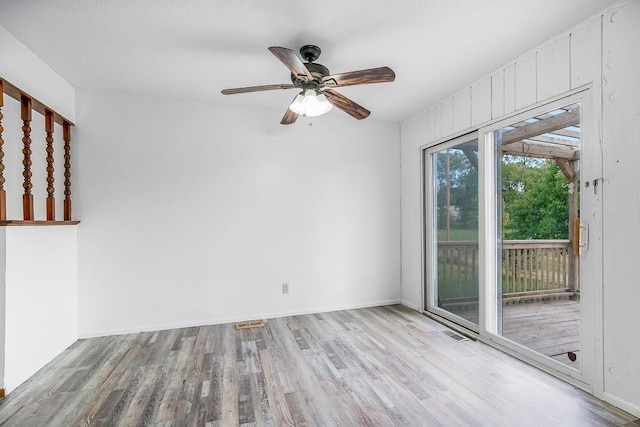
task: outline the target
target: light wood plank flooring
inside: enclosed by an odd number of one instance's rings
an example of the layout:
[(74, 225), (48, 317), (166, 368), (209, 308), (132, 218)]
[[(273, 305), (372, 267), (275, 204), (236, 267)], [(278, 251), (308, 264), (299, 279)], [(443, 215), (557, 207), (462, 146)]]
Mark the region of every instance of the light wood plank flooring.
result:
[(481, 343), (469, 340), (457, 341), (440, 332), (445, 327), (400, 305), (284, 318), (268, 320), (264, 328), (236, 331), (233, 325), (217, 325), (90, 339), (78, 341), (0, 403), (0, 426), (138, 425), (213, 426), (253, 425), (296, 426), (334, 425), (489, 426), (557, 426), (624, 425), (635, 421), (633, 417), (517, 360)]

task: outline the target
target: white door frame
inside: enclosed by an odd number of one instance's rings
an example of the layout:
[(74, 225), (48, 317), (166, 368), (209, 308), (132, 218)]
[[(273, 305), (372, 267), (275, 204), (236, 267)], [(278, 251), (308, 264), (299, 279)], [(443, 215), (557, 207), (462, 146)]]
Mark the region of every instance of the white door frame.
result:
[[(581, 102), (581, 177), (593, 175), (590, 164), (583, 164), (583, 154), (588, 158), (593, 147), (591, 136), (594, 131), (591, 121), (583, 119), (589, 114), (590, 109), (588, 91), (570, 95), (549, 103), (542, 104), (479, 130), (479, 140), (484, 142), (480, 147), (480, 164), (483, 171), (479, 173), (480, 185), (480, 236), (481, 240), (480, 265), (484, 270), (480, 284), (481, 306), (487, 310), (482, 317), (480, 332), (481, 337), (521, 355), (527, 359), (545, 366), (581, 383), (589, 389), (593, 383), (594, 354), (593, 325), (595, 318), (595, 289), (602, 284), (594, 279), (593, 271), (599, 267), (589, 264), (600, 264), (599, 269), (602, 270), (602, 260), (588, 259), (587, 254), (593, 247), (581, 251), (581, 324), (581, 361), (579, 369), (550, 358), (512, 341), (502, 336), (497, 320), (500, 307), (497, 303), (500, 290), (498, 280), (498, 220), (497, 203), (498, 185), (496, 172), (498, 156), (496, 148), (495, 131), (510, 124), (577, 102)], [(587, 187), (581, 193), (581, 218), (592, 218), (591, 187)], [(602, 226), (590, 223), (590, 228)]]
[[(458, 134), (421, 147), (422, 152), (423, 242), (423, 275), (424, 309), (451, 320), (446, 311), (438, 308), (435, 299), (433, 259), (435, 240), (433, 233), (433, 181), (430, 162), (431, 153), (441, 150), (477, 136), (479, 145), (479, 184), (479, 326), (453, 320), (464, 327), (476, 332), (480, 340), (527, 362), (580, 388), (597, 394), (602, 388), (603, 368), (603, 314), (602, 209), (602, 185), (599, 192), (594, 192), (594, 181), (602, 184), (602, 162), (601, 142), (597, 107), (590, 84), (497, 120), (479, 129), (476, 133)], [(494, 139), (495, 131), (512, 123), (576, 102), (581, 102), (581, 222), (589, 218), (589, 248), (581, 251), (581, 359), (580, 370), (536, 352), (501, 336), (498, 313), (502, 306), (498, 302), (497, 272), (498, 258), (497, 176), (496, 172), (498, 155)]]
[(462, 326), (474, 332), (479, 333), (479, 327), (471, 322), (438, 307), (437, 300), (437, 232), (434, 228), (434, 214), (436, 207), (434, 201), (436, 194), (433, 172), (434, 164), (432, 155), (443, 150), (453, 147), (461, 143), (472, 141), (478, 139), (478, 132), (474, 131), (423, 149), (423, 196), (424, 240), (423, 273), (424, 278), (423, 289), (426, 283), (426, 297), (423, 302), (426, 310)]

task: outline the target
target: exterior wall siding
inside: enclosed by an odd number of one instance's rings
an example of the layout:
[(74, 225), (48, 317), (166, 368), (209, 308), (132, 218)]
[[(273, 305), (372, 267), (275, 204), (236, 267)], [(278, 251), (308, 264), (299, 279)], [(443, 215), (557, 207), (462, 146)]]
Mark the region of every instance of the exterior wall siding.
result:
[[(626, 1), (610, 8), (514, 60), (416, 115), (402, 124), (401, 158), (402, 162), (402, 299), (408, 306), (422, 308), (422, 277), (421, 148), (479, 128), (484, 124), (502, 119), (573, 90), (591, 84), (591, 107), (583, 119), (594, 122), (595, 131), (590, 137), (591, 155), (582, 159), (585, 166), (603, 176), (584, 176), (583, 180), (603, 179), (602, 196), (594, 198), (592, 210), (604, 216), (590, 219), (602, 223), (590, 237), (594, 248), (587, 256), (597, 262), (604, 259), (604, 266), (583, 273), (600, 274), (603, 278), (601, 287), (595, 291), (595, 301), (592, 306), (595, 313), (593, 325), (589, 325), (595, 340), (596, 363), (593, 390), (595, 394), (640, 417), (640, 394), (636, 393), (640, 380), (640, 341), (629, 337), (630, 327), (640, 323), (640, 312), (635, 308), (640, 300), (640, 275), (631, 273), (629, 267), (640, 259), (640, 249), (627, 236), (640, 236), (640, 174), (636, 171), (640, 160), (640, 61), (636, 53), (640, 51), (640, 1)], [(598, 313), (604, 313), (604, 321), (598, 320)]]

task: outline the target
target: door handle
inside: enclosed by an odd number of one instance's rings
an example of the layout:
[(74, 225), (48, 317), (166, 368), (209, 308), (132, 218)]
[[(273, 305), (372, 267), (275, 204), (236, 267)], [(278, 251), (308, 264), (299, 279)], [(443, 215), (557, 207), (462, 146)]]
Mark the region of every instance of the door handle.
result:
[(579, 218), (575, 218), (573, 224), (573, 251), (574, 255), (580, 255), (580, 249), (583, 248), (588, 251), (589, 243), (589, 228), (588, 223), (581, 223)]

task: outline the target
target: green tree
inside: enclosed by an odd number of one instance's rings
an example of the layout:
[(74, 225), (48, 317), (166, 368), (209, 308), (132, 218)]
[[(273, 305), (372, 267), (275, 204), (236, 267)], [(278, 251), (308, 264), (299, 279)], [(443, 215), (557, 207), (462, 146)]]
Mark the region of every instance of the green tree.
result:
[(472, 166), (464, 176), (456, 190), (455, 194), (452, 198), (453, 204), (459, 208), (458, 227), (466, 229), (477, 229), (478, 225), (478, 171)]
[(451, 227), (458, 229), (476, 229), (478, 224), (478, 172), (467, 157), (461, 150), (453, 148), (447, 151), (443, 151), (437, 154), (437, 172), (436, 176), (437, 186), (437, 211), (439, 227), (444, 227), (446, 219), (447, 169), (447, 159), (449, 164), (450, 206), (455, 207), (457, 214), (451, 216)]
[(503, 202), (504, 206), (503, 227), (506, 239), (567, 239), (569, 230), (568, 217), (568, 198), (567, 181), (555, 162), (551, 160), (536, 160), (532, 167), (518, 166), (518, 162), (503, 163)]

